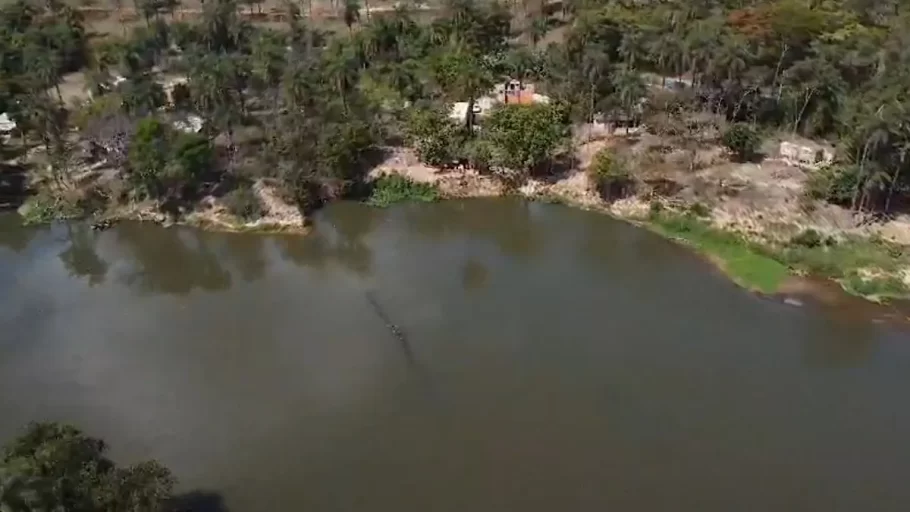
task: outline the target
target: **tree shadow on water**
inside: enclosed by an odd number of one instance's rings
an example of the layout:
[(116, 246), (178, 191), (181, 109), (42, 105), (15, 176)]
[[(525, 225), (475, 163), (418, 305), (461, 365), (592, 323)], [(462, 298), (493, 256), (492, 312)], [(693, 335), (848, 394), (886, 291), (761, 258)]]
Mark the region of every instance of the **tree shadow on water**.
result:
[(181, 494), (173, 498), (170, 509), (175, 512), (229, 512), (222, 495), (215, 492), (197, 490)]

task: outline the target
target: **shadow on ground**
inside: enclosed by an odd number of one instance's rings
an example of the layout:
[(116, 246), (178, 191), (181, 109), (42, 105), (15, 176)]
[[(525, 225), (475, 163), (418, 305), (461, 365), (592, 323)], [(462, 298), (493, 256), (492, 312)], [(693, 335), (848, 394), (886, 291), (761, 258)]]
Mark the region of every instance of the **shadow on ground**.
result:
[(178, 512), (228, 512), (228, 509), (224, 502), (223, 497), (218, 493), (207, 491), (193, 491), (176, 496), (173, 500), (171, 510)]

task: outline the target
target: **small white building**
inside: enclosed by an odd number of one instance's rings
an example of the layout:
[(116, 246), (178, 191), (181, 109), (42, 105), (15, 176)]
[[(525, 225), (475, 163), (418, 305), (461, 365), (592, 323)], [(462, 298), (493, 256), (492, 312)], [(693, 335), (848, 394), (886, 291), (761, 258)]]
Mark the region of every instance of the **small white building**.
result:
[[(482, 117), (486, 115), (497, 106), (501, 104), (550, 104), (550, 97), (534, 92), (534, 85), (530, 83), (522, 83), (516, 80), (509, 80), (503, 83), (497, 84), (489, 94), (476, 99), (473, 108), (475, 116)], [(464, 120), (467, 112), (468, 102), (455, 102), (450, 110), (449, 117), (454, 120)]]
[(784, 141), (780, 143), (779, 153), (781, 158), (791, 165), (804, 168), (813, 169), (832, 163), (834, 159), (834, 154), (831, 149), (820, 144), (810, 141)]
[(9, 117), (8, 113), (0, 113), (0, 134), (7, 136), (11, 132), (17, 128), (17, 124)]
[(173, 121), (172, 126), (178, 130), (187, 133), (199, 133), (202, 129), (204, 122), (200, 116), (190, 114), (184, 119)]
[[(454, 102), (450, 110), (449, 117), (451, 120), (464, 121), (466, 118), (469, 102)], [(483, 114), (483, 109), (480, 104), (479, 100), (473, 105), (473, 111), (475, 116)]]

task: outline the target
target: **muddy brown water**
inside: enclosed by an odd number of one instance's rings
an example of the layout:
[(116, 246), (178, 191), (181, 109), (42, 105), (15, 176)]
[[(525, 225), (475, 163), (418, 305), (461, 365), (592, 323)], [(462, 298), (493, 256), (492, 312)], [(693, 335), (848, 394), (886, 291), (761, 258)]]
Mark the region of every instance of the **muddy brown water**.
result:
[(906, 511), (910, 506), (910, 404), (910, 335), (904, 326), (807, 300), (802, 308), (742, 291), (690, 252), (648, 232), (598, 215), (552, 205), (497, 199), (371, 209), (357, 204), (335, 204), (318, 215), (311, 237), (216, 234), (125, 223), (100, 234), (81, 224), (21, 229), (14, 217), (0, 217), (0, 439), (8, 439), (29, 420), (67, 420), (110, 442), (113, 457), (124, 463), (154, 457), (170, 467), (201, 509), (240, 511), (629, 511)]

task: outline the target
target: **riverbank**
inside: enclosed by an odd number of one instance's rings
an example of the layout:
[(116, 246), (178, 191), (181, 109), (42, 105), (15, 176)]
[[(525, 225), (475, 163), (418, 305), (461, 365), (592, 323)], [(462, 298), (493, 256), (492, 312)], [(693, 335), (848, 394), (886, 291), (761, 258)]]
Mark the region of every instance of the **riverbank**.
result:
[(121, 221), (150, 222), (166, 226), (175, 225), (184, 225), (210, 231), (305, 234), (309, 230), (307, 219), (297, 207), (285, 200), (276, 188), (260, 179), (249, 188), (250, 197), (239, 199), (230, 194), (225, 195), (205, 194), (195, 201), (170, 204), (155, 200), (125, 201), (111, 201), (109, 192), (101, 193), (95, 183), (90, 186), (59, 185), (39, 187), (37, 193), (27, 198), (16, 210), (27, 225), (67, 219), (88, 218), (97, 226), (108, 226)]
[[(617, 142), (619, 138), (582, 143), (575, 149), (579, 165), (546, 178), (529, 178), (516, 187), (514, 180), (469, 169), (439, 169), (422, 164), (410, 150), (398, 147), (366, 176), (372, 191), (366, 202), (378, 207), (409, 200), (431, 201), (443, 198), (489, 197), (517, 195), (530, 199), (558, 202), (575, 207), (602, 212), (636, 224), (692, 248), (706, 257), (740, 286), (764, 294), (779, 294), (794, 276), (809, 276), (833, 281), (849, 293), (877, 302), (910, 297), (910, 256), (901, 243), (910, 240), (909, 230), (899, 222), (857, 224), (843, 211), (829, 205), (816, 205), (807, 213), (799, 195), (803, 174), (774, 162), (733, 166), (727, 162), (685, 175), (654, 172), (653, 164), (635, 177), (642, 185), (637, 193), (609, 202), (599, 195), (585, 171), (597, 151)], [(105, 182), (105, 172), (96, 172), (89, 178), (75, 181), (76, 185), (48, 195), (49, 179), (18, 209), (27, 222), (43, 222), (56, 219), (90, 216), (103, 226), (122, 220), (187, 225), (213, 231), (307, 233), (308, 219), (273, 185), (262, 179), (243, 189), (247, 196), (220, 192), (215, 185), (193, 202), (162, 204), (158, 201), (112, 200), (117, 186)]]
[[(519, 188), (511, 188), (495, 176), (470, 170), (443, 170), (421, 164), (408, 152), (400, 152), (370, 173), (373, 180), (390, 175), (403, 177), (421, 187), (433, 186), (441, 198), (493, 197), (516, 194), (530, 199), (550, 201), (601, 212), (643, 227), (674, 241), (685, 244), (706, 257), (740, 286), (764, 294), (785, 294), (795, 278), (807, 277), (831, 280), (848, 293), (876, 302), (910, 298), (910, 255), (899, 241), (900, 235), (886, 240), (884, 233), (895, 233), (894, 225), (875, 224), (858, 227), (840, 227), (829, 224), (822, 225), (811, 217), (771, 208), (747, 211), (736, 197), (731, 201), (722, 195), (687, 198), (682, 191), (669, 196), (633, 196), (607, 202), (595, 191), (584, 170), (599, 145), (580, 148), (578, 152), (583, 158), (580, 166), (552, 179), (530, 179)], [(404, 200), (409, 194), (400, 194)]]

